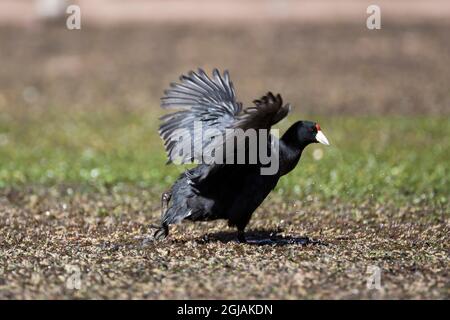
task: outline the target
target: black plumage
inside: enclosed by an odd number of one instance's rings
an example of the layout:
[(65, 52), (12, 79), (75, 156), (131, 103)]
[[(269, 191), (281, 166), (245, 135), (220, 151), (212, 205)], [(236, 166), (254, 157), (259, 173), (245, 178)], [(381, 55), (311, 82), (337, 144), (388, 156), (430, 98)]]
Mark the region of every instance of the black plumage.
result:
[[(237, 226), (239, 240), (245, 241), (243, 232), (253, 213), (275, 186), (280, 178), (295, 168), (305, 147), (309, 144), (318, 142), (329, 144), (317, 123), (306, 121), (299, 121), (293, 124), (279, 140), (267, 131), (289, 113), (290, 105), (283, 105), (281, 96), (270, 93), (254, 101), (255, 106), (243, 110), (241, 103), (236, 101), (235, 92), (227, 71), (222, 75), (214, 68), (211, 79), (203, 70), (199, 70), (180, 77), (180, 83), (172, 83), (162, 99), (161, 108), (179, 110), (163, 116), (159, 132), (163, 140), (168, 156), (168, 162), (187, 163), (195, 161), (200, 162), (198, 166), (183, 173), (168, 192), (163, 194), (161, 223), (154, 235), (156, 239), (166, 238), (169, 232), (169, 225), (185, 220), (202, 221), (220, 219), (227, 219), (230, 226)], [(225, 161), (229, 155), (235, 158), (237, 146), (233, 149), (226, 147), (227, 136), (225, 134), (226, 129), (241, 130), (255, 129), (260, 132), (267, 132), (267, 145), (261, 145), (270, 156), (276, 149), (271, 148), (274, 144), (279, 146), (279, 152), (275, 155), (279, 165), (275, 173), (267, 175), (261, 174), (261, 168), (268, 166), (260, 161), (253, 163), (246, 162), (242, 164), (232, 163), (204, 163), (205, 156), (210, 150), (222, 148)], [(203, 135), (196, 132), (196, 124), (201, 123), (202, 130), (213, 129), (222, 135), (222, 140), (218, 135), (204, 139)], [(191, 138), (179, 139), (180, 129)], [(244, 141), (244, 145), (248, 153), (249, 145)], [(202, 148), (195, 148), (196, 142)]]

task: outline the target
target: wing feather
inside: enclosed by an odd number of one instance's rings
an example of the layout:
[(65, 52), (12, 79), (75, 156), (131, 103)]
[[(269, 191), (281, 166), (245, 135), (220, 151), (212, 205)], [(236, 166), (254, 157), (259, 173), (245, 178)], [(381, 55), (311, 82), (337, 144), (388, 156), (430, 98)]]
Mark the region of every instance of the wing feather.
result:
[[(200, 137), (194, 134), (194, 125), (198, 120), (202, 125), (202, 131), (212, 128), (224, 134), (226, 129), (230, 128), (251, 129), (269, 129), (287, 115), (290, 109), (289, 104), (283, 106), (282, 99), (279, 94), (275, 96), (270, 92), (261, 98), (254, 101), (255, 106), (242, 110), (242, 104), (237, 101), (233, 84), (230, 79), (228, 71), (224, 71), (223, 75), (215, 68), (210, 78), (201, 68), (197, 72), (191, 71), (187, 75), (180, 76), (180, 83), (171, 83), (170, 88), (164, 91), (164, 95), (161, 99), (161, 107), (165, 109), (177, 109), (179, 110), (165, 115), (160, 118), (161, 122), (159, 133), (164, 142), (168, 157), (168, 163), (176, 161), (182, 163), (187, 163), (196, 160), (201, 161), (203, 156), (203, 150), (218, 147), (214, 140), (203, 141), (203, 132)], [(179, 129), (190, 134), (191, 141), (179, 138)], [(194, 150), (193, 145), (198, 142), (202, 144), (201, 150)], [(180, 151), (189, 149), (189, 154), (183, 155)], [(221, 139), (218, 143), (223, 143), (225, 139)]]

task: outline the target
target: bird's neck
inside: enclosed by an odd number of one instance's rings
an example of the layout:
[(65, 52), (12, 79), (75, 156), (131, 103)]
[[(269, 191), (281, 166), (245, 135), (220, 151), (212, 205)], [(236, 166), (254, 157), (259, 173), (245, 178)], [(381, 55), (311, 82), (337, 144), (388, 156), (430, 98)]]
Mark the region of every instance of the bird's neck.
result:
[(303, 149), (309, 144), (309, 142), (305, 142), (298, 139), (295, 127), (290, 127), (286, 133), (281, 137), (279, 146), (280, 158), (280, 176), (284, 175), (288, 173), (294, 169), (298, 163), (302, 154)]

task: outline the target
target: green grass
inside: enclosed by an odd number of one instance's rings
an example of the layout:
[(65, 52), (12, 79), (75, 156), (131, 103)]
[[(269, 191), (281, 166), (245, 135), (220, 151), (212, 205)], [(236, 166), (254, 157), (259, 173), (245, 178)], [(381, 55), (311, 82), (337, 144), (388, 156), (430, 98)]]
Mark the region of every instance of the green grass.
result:
[[(309, 146), (304, 153), (300, 165), (280, 182), (275, 192), (288, 198), (304, 198), (310, 196), (322, 198), (337, 198), (357, 201), (371, 199), (381, 202), (388, 201), (411, 201), (415, 203), (425, 201), (437, 204), (447, 204), (449, 194), (450, 132), (450, 120), (445, 117), (322, 117), (318, 120), (333, 146), (329, 147), (318, 145)], [(41, 114), (20, 112), (18, 116), (8, 113), (0, 115), (0, 187), (34, 184), (42, 185), (67, 184), (107, 187), (122, 184), (128, 184), (151, 188), (157, 193), (169, 187), (183, 169), (179, 166), (166, 166), (162, 144), (157, 134), (157, 115), (150, 111), (144, 114), (104, 109), (100, 112), (62, 112), (52, 111)], [(293, 121), (301, 116), (293, 114), (288, 121)], [(281, 126), (283, 130), (291, 123), (285, 122)]]

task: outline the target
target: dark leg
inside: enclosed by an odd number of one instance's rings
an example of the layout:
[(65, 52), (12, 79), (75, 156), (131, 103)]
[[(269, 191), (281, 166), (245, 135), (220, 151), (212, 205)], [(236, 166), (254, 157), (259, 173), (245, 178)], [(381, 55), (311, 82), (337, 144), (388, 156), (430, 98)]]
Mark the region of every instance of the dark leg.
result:
[(161, 197), (161, 217), (162, 219), (164, 215), (168, 208), (168, 205), (172, 195), (172, 193), (171, 191), (167, 191), (163, 193)]
[(143, 243), (146, 244), (154, 240), (162, 240), (168, 236), (169, 232), (169, 227), (167, 224), (163, 223), (164, 219), (164, 216), (168, 208), (168, 205), (172, 195), (172, 193), (169, 189), (169, 191), (164, 192), (161, 197), (161, 225), (157, 226), (151, 224), (151, 228), (157, 229), (154, 233), (152, 239), (150, 236), (144, 239)]
[(237, 234), (238, 242), (242, 243), (246, 243), (246, 239), (244, 229), (238, 229)]
[(162, 240), (164, 239), (168, 236), (169, 232), (169, 227), (166, 225), (164, 224), (159, 227), (158, 227), (153, 236), (155, 240)]
[(161, 240), (165, 238), (166, 238), (169, 233), (169, 228), (167, 224), (163, 223), (164, 219), (164, 216), (168, 208), (169, 202), (171, 198), (172, 194), (171, 190), (164, 192), (161, 197), (161, 226), (155, 231), (154, 235), (154, 239), (157, 240)]

